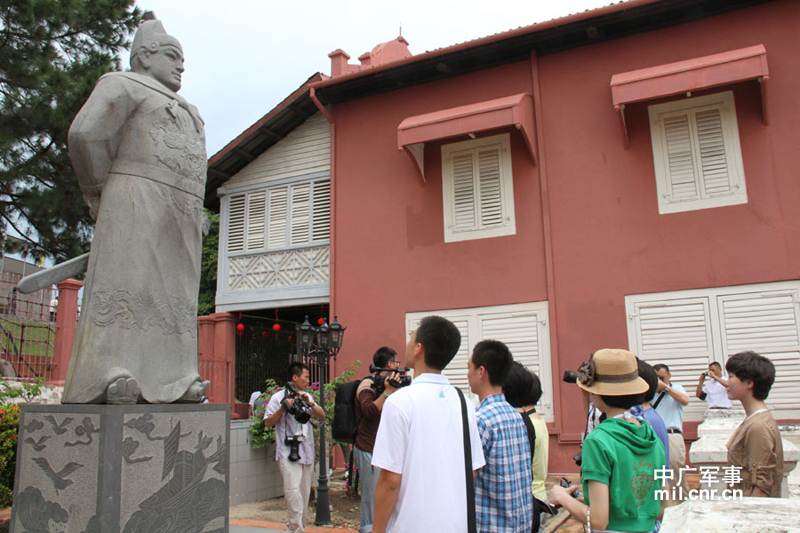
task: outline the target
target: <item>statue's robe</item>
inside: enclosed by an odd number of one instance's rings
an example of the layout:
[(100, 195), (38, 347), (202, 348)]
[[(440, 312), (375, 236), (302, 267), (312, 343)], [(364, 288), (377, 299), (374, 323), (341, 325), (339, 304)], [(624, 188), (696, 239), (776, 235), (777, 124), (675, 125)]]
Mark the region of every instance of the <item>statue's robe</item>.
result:
[(80, 319), (68, 371), (63, 398), (64, 403), (105, 403), (107, 386), (121, 378), (134, 378), (141, 388), (142, 399), (151, 403), (168, 403), (181, 399), (198, 379), (196, 310), (200, 276), (202, 208), (207, 164), (203, 123), (195, 107), (155, 80), (144, 75), (128, 72), (108, 74), (100, 78), (93, 92), (73, 122), (69, 132), (69, 152), (83, 192), (90, 206), (99, 200)]

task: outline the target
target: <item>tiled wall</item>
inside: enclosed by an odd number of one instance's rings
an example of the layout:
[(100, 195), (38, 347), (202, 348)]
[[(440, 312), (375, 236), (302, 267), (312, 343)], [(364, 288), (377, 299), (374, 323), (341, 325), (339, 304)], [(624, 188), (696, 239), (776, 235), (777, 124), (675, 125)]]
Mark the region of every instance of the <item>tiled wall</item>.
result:
[(248, 431), (250, 420), (231, 420), (230, 440), (231, 444), (230, 463), (230, 506), (244, 503), (261, 501), (282, 495), (282, 480), (277, 463), (274, 459), (274, 446), (257, 450), (253, 450), (250, 444), (250, 435)]

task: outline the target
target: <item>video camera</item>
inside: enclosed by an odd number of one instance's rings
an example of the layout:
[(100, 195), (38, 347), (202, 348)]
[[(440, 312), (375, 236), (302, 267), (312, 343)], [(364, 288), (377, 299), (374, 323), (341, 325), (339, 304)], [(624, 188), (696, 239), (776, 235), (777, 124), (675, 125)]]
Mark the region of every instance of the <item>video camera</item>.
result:
[[(410, 385), (412, 380), (408, 374), (409, 368), (402, 367), (393, 369), (378, 367), (373, 364), (369, 367), (370, 373), (374, 374), (372, 387), (378, 396), (386, 389), (387, 378), (390, 385), (397, 389)], [(392, 373), (398, 373), (397, 379), (388, 379)]]
[[(281, 402), (281, 406), (287, 413), (292, 415), (298, 423), (305, 424), (310, 420), (311, 416), (312, 405), (307, 401), (305, 397), (298, 392), (293, 382), (287, 382), (285, 389), (285, 394)], [(292, 400), (291, 405), (287, 400)]]

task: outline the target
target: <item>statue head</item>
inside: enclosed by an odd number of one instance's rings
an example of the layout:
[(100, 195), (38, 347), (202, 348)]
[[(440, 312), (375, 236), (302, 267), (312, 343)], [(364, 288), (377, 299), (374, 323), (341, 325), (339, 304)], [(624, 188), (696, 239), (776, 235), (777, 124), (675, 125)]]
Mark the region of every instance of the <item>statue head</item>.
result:
[(161, 21), (157, 20), (151, 11), (145, 14), (145, 20), (139, 27), (134, 37), (131, 50), (130, 63), (132, 71), (146, 75), (158, 81), (170, 89), (177, 92), (181, 87), (181, 76), (184, 69), (183, 65), (184, 61), (182, 47), (176, 38), (166, 33)]

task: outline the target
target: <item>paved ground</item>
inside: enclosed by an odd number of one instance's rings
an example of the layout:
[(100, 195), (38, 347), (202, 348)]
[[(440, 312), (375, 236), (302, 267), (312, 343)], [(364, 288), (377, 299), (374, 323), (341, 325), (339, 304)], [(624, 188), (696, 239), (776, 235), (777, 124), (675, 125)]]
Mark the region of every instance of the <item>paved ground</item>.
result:
[[(251, 520), (234, 520), (230, 522), (230, 533), (259, 533), (282, 532), (286, 530), (285, 525)], [(355, 533), (354, 530), (316, 527), (309, 526), (304, 529), (308, 533)]]

